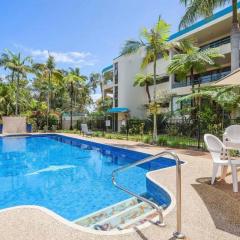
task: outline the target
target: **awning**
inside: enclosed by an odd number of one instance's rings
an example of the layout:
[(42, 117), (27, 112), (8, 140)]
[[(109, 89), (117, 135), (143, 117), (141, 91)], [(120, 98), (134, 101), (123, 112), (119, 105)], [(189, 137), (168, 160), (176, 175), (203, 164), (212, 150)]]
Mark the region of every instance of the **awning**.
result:
[(116, 107), (114, 108), (108, 109), (107, 112), (110, 113), (122, 113), (129, 112), (129, 109), (128, 108), (124, 108)]
[(214, 84), (212, 85), (215, 86), (220, 86), (235, 85), (240, 85), (240, 68), (238, 68), (238, 69), (226, 76)]

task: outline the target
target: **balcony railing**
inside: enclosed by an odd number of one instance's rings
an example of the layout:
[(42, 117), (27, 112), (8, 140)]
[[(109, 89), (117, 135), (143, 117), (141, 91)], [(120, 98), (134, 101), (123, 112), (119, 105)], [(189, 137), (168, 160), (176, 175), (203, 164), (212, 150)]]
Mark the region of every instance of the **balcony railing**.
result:
[[(195, 76), (194, 83), (194, 84), (198, 84), (200, 80), (200, 84), (202, 84), (212, 82), (219, 80), (229, 74), (230, 74), (230, 68), (228, 67), (222, 70), (216, 71), (211, 71), (206, 73), (199, 76)], [(180, 81), (175, 82), (172, 84), (172, 88), (176, 88), (189, 86), (193, 84), (191, 82), (189, 78), (189, 76), (187, 79)]]
[(221, 39), (214, 41), (208, 44), (204, 45), (199, 48), (202, 50), (204, 50), (208, 48), (216, 48), (221, 46), (222, 45), (230, 43), (230, 36), (226, 36), (228, 37), (225, 37)]

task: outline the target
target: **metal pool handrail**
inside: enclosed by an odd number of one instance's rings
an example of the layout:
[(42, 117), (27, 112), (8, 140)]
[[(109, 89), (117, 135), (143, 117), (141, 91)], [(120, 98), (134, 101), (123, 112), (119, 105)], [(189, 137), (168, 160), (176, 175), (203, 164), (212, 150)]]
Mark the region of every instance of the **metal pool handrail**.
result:
[(183, 239), (185, 237), (183, 233), (181, 231), (181, 206), (182, 208), (181, 199), (181, 162), (178, 156), (175, 152), (167, 151), (163, 151), (153, 156), (151, 156), (123, 167), (116, 169), (112, 172), (112, 182), (116, 187), (129, 194), (144, 202), (148, 203), (150, 206), (156, 209), (159, 215), (159, 221), (161, 226), (165, 226), (163, 219), (162, 207), (157, 205), (157, 204), (135, 193), (130, 191), (121, 185), (119, 185), (116, 181), (116, 174), (124, 171), (136, 166), (158, 159), (159, 157), (166, 156), (166, 155), (171, 157), (175, 160), (176, 164), (176, 194), (177, 210), (177, 214), (176, 218), (177, 222), (177, 231), (173, 233), (173, 236), (179, 239)]

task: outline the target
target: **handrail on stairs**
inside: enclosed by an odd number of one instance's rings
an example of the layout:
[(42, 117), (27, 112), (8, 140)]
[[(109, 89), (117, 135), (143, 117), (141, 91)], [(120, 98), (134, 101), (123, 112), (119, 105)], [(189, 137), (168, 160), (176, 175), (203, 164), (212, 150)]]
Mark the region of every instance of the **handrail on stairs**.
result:
[(127, 193), (148, 204), (153, 208), (156, 209), (157, 212), (159, 216), (159, 225), (161, 226), (165, 226), (163, 216), (163, 208), (155, 203), (146, 198), (135, 193), (127, 189), (123, 186), (117, 183), (116, 178), (117, 173), (118, 173), (122, 172), (131, 168), (157, 159), (164, 156), (169, 156), (175, 160), (176, 164), (176, 194), (177, 210), (177, 214), (176, 218), (177, 222), (177, 228), (176, 232), (173, 233), (173, 236), (179, 239), (183, 239), (185, 237), (183, 233), (181, 231), (181, 209), (182, 205), (181, 200), (181, 162), (178, 156), (175, 152), (167, 151), (163, 151), (153, 156), (151, 156), (133, 163), (119, 168), (114, 170), (112, 173), (112, 183), (118, 188)]

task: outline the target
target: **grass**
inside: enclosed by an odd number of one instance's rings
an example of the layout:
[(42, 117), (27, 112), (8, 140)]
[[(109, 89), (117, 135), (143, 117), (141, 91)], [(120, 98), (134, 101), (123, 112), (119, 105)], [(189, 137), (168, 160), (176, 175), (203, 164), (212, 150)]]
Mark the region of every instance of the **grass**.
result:
[[(164, 134), (160, 134), (162, 135), (159, 135), (157, 141), (157, 145), (161, 146), (179, 148), (197, 148), (198, 144), (197, 139), (192, 138), (184, 136), (173, 136)], [(128, 135), (128, 139), (126, 134), (116, 133), (109, 133), (101, 131), (94, 131), (93, 134), (94, 137), (102, 137), (108, 139), (114, 139), (127, 140), (146, 143), (149, 144), (153, 143), (152, 135), (147, 134), (141, 135), (140, 134), (134, 135)], [(76, 134), (80, 134), (82, 133), (78, 130), (60, 130), (56, 132), (71, 133)], [(204, 147), (202, 143), (201, 142), (201, 147)]]

